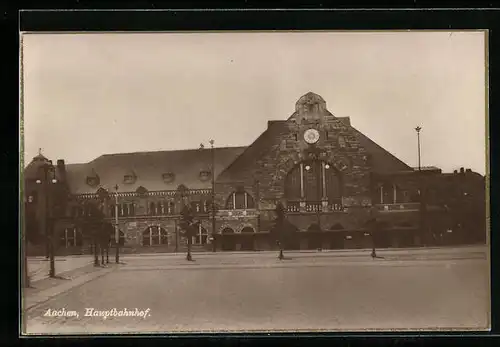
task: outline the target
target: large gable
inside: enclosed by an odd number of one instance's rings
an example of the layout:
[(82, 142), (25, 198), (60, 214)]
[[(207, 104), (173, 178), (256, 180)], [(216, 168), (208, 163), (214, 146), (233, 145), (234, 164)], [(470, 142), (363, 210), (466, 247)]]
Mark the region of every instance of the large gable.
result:
[(247, 175), (248, 171), (255, 169), (256, 162), (269, 152), (272, 148), (280, 143), (280, 137), (286, 137), (293, 127), (288, 125), (302, 123), (304, 119), (320, 122), (321, 120), (346, 126), (348, 130), (354, 134), (360, 146), (364, 148), (371, 159), (372, 170), (376, 173), (387, 173), (401, 171), (412, 170), (409, 166), (400, 160), (352, 126), (349, 117), (336, 117), (326, 109), (326, 103), (322, 97), (314, 93), (310, 92), (300, 98), (295, 105), (295, 111), (287, 120), (273, 121), (268, 122), (268, 128), (230, 165), (221, 174), (218, 179), (220, 181), (234, 181), (243, 180)]

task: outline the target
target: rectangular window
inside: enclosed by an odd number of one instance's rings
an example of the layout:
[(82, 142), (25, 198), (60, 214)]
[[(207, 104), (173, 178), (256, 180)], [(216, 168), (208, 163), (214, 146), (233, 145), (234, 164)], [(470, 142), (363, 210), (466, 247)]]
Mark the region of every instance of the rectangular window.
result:
[(134, 203), (130, 203), (132, 204), (129, 204), (129, 214), (132, 216), (136, 215), (135, 214), (135, 208)]
[(191, 202), (191, 207), (193, 211), (193, 212), (197, 213), (201, 212), (201, 202), (197, 201), (195, 202)]
[(235, 209), (244, 209), (246, 208), (245, 203), (245, 193), (241, 192), (237, 192), (239, 193), (235, 193)]

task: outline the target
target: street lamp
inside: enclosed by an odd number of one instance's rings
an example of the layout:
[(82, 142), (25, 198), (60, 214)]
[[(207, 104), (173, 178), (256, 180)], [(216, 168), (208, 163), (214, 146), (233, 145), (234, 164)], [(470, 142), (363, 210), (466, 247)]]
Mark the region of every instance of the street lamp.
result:
[(423, 129), (419, 126), (418, 125), (415, 129), (417, 133), (417, 137), (418, 151), (418, 167), (419, 173), (421, 170), (421, 160), (420, 143), (420, 131)]
[(214, 141), (213, 139), (209, 141), (211, 146), (211, 186), (212, 184), (211, 196), (212, 204), (211, 202), (212, 226), (212, 234), (211, 238), (212, 246), (212, 251), (216, 253), (215, 229), (216, 231), (216, 220), (215, 191), (215, 156)]
[(418, 158), (418, 184), (419, 188), (420, 216), (420, 235), (424, 238), (425, 222), (425, 204), (424, 191), (422, 181), (421, 157), (420, 134), (422, 127), (417, 126), (415, 130), (417, 134)]
[(53, 227), (50, 223), (52, 222), (51, 210), (49, 204), (49, 197), (50, 191), (49, 184), (56, 184), (57, 180), (55, 174), (55, 170), (51, 160), (41, 165), (39, 169), (41, 170), (42, 176), (36, 180), (36, 184), (40, 184), (43, 188), (44, 202), (44, 220), (46, 243), (46, 258), (49, 258), (50, 264), (49, 277), (55, 277), (55, 261), (54, 256), (53, 233)]
[(114, 188), (115, 188), (115, 240), (116, 244), (115, 263), (119, 265), (119, 244), (120, 240), (118, 218), (118, 190), (119, 186), (116, 184)]

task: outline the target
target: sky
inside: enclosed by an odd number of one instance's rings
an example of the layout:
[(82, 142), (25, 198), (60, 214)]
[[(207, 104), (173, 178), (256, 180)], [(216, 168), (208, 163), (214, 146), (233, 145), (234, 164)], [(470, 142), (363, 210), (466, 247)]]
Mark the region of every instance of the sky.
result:
[(42, 148), (42, 154), (52, 160), (63, 159), (68, 163), (85, 163), (103, 154), (196, 148), (202, 143), (207, 147), (211, 138), (217, 147), (250, 145), (266, 128), (268, 120), (285, 120), (294, 112), (296, 100), (309, 91), (322, 95), (329, 111), (339, 117), (350, 117), (353, 126), (410, 166), (418, 166), (416, 126), (421, 126), (421, 158), (423, 166), (437, 166), (447, 173), (464, 166), (485, 175), (486, 169), (486, 77), (485, 34), (481, 32), (384, 31), (377, 32), (126, 33), (23, 34), (24, 148), (26, 165)]

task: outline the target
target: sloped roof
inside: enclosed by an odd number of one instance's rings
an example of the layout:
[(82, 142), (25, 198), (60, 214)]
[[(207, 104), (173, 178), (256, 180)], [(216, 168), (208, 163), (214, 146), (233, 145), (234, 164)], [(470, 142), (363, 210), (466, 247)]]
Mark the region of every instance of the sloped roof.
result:
[(287, 121), (281, 120), (277, 121), (268, 121), (268, 127), (254, 142), (243, 151), (241, 155), (236, 158), (217, 178), (218, 181), (235, 181), (239, 180), (240, 174), (243, 174), (255, 164), (255, 160), (259, 159), (266, 153), (271, 150), (271, 148), (276, 141), (276, 138), (281, 134), (286, 133), (287, 129), (285, 125)]
[(350, 126), (351, 129), (356, 133), (358, 140), (360, 144), (371, 156), (372, 168), (375, 173), (380, 173), (380, 174), (396, 172), (397, 171), (404, 171), (409, 170), (413, 171), (413, 169), (402, 161), (376, 143), (351, 125), (350, 125), (350, 121), (346, 121), (346, 118), (338, 118)]
[[(275, 143), (277, 138), (288, 131), (286, 124), (287, 120), (281, 120), (277, 121), (270, 121), (267, 129), (231, 164), (224, 170), (218, 178), (218, 181), (236, 181), (250, 169), (258, 159), (268, 152)], [(355, 132), (360, 143), (371, 156), (373, 171), (377, 173), (389, 173), (399, 171), (411, 170), (413, 169), (350, 125), (350, 117), (338, 117), (337, 119), (343, 122), (347, 125)], [(297, 113), (293, 113), (288, 119), (292, 118)]]
[[(118, 183), (120, 192), (134, 192), (138, 187), (142, 186), (150, 191), (176, 190), (179, 185), (183, 184), (190, 189), (211, 189), (211, 180), (200, 180), (200, 172), (210, 167), (211, 163), (211, 149), (192, 149), (184, 150), (107, 154), (99, 157), (88, 163), (82, 164), (67, 164), (66, 169), (66, 175), (70, 191), (75, 194), (95, 193), (100, 186), (111, 190)], [(242, 153), (245, 147), (215, 148), (215, 176), (221, 172), (238, 156)], [(96, 187), (89, 186), (86, 182), (87, 174), (93, 170), (99, 176), (100, 184)], [(123, 183), (124, 175), (133, 171), (137, 177), (134, 183), (128, 184)], [(172, 182), (164, 182), (162, 175), (167, 173), (173, 173), (175, 176)]]

